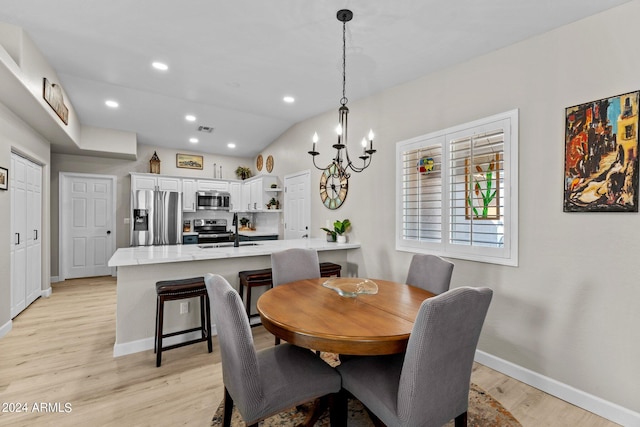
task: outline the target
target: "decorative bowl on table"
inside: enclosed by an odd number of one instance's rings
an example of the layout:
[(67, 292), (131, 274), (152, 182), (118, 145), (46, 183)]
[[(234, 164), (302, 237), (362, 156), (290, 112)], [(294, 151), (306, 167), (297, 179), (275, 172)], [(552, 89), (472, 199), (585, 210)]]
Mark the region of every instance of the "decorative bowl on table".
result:
[(327, 280), (321, 285), (332, 290), (339, 294), (340, 296), (352, 298), (356, 297), (360, 294), (378, 294), (378, 287), (376, 283), (368, 279), (352, 277), (335, 277)]

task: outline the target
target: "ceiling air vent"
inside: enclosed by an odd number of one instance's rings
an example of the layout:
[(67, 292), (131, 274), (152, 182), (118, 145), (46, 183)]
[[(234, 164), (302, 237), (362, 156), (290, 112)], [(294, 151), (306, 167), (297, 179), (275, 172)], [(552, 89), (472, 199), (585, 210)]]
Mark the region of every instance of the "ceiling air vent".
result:
[(212, 133), (214, 129), (214, 127), (204, 126), (198, 126), (198, 129), (196, 129), (200, 132)]

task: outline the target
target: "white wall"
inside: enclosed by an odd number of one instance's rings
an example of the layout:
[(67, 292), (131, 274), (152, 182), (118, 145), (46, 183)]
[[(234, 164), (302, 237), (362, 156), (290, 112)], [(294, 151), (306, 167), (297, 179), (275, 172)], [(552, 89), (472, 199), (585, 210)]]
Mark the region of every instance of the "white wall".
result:
[[(321, 205), (317, 189), (320, 172), (313, 170), (308, 152), (314, 130), (320, 134), (320, 158), (329, 163), (338, 111), (333, 111), (295, 125), (262, 153), (275, 155), (275, 173), (281, 176), (303, 169), (312, 168), (312, 235), (319, 238), (326, 219), (350, 218), (353, 225), (352, 237), (362, 242), (362, 259), (357, 259), (360, 275), (404, 281), (412, 254), (394, 250), (395, 144), (399, 141), (516, 108), (520, 109), (520, 231), (520, 265), (516, 268), (456, 260), (452, 285), (490, 286), (495, 293), (479, 346), (481, 350), (577, 389), (640, 413), (640, 342), (637, 331), (640, 326), (640, 262), (640, 214), (609, 213), (563, 214), (564, 109), (570, 106), (640, 89), (640, 59), (636, 48), (639, 32), (640, 1), (636, 1), (565, 27), (350, 104), (350, 139), (358, 142), (372, 126), (376, 134), (377, 152), (371, 167), (361, 174), (352, 174), (347, 202), (337, 211), (329, 211)], [(336, 81), (336, 110), (339, 105), (338, 81)]]

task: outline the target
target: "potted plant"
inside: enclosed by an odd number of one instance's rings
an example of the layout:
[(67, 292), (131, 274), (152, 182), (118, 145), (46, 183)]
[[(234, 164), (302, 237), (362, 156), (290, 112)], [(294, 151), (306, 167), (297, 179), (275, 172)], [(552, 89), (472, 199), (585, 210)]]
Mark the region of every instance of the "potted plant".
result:
[(248, 225), (250, 221), (248, 218), (244, 217), (239, 220), (241, 225), (243, 228), (247, 228)]
[(334, 223), (334, 229), (336, 232), (338, 236), (337, 237), (337, 242), (340, 243), (346, 243), (346, 235), (344, 235), (348, 230), (350, 228), (351, 224), (349, 219), (344, 219), (343, 221), (339, 221), (339, 220)]
[(240, 179), (243, 180), (247, 179), (247, 178), (251, 177), (252, 173), (249, 167), (242, 166), (238, 166), (235, 171), (236, 176)]
[(275, 198), (271, 198), (271, 199), (266, 205), (267, 209), (278, 209), (279, 207), (279, 203)]
[(326, 238), (327, 242), (335, 242), (336, 240), (336, 232), (325, 227), (320, 228), (326, 232)]
[(347, 231), (350, 228), (351, 224), (349, 219), (346, 219), (342, 221), (338, 220), (334, 222), (334, 228), (335, 229), (331, 230), (325, 227), (321, 228), (327, 233), (327, 241), (332, 242), (336, 241), (336, 239), (338, 243), (346, 243), (346, 236), (344, 235)]

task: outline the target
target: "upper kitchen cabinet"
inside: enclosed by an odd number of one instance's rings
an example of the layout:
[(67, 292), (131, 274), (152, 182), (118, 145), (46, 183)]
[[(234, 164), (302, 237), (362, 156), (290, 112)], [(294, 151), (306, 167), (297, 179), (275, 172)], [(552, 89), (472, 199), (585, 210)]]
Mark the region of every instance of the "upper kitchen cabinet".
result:
[(196, 199), (197, 185), (195, 180), (191, 179), (182, 179), (182, 190), (183, 212), (196, 212)]
[(197, 180), (197, 185), (198, 191), (220, 191), (229, 192), (229, 182), (225, 181), (215, 180)]
[(277, 177), (271, 176), (259, 176), (245, 181), (243, 191), (246, 199), (247, 195), (249, 199), (247, 206), (249, 211), (264, 211), (279, 212), (279, 210), (272, 209), (268, 210), (266, 204), (274, 197), (278, 201), (278, 195), (281, 190), (278, 183)]
[(242, 184), (239, 182), (229, 182), (230, 203), (231, 207), (230, 212), (239, 212), (244, 211), (245, 207), (242, 201)]
[(131, 173), (131, 187), (132, 191), (141, 190), (149, 190), (172, 191), (182, 192), (182, 181), (180, 178), (168, 177), (152, 174), (145, 174)]

